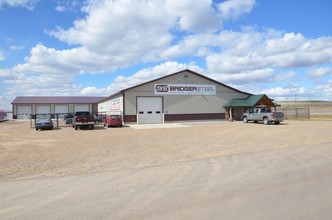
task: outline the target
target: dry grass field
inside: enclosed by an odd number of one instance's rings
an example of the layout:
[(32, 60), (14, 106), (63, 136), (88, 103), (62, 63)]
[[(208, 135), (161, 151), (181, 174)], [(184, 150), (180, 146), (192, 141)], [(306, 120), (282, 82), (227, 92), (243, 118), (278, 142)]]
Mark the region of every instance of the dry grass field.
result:
[(281, 102), (276, 102), (282, 106), (277, 109), (281, 110), (286, 109), (299, 109), (308, 110), (310, 117), (311, 120), (332, 120), (332, 102), (326, 101), (295, 101), (279, 101)]
[(75, 130), (70, 127), (62, 127), (49, 131), (37, 131), (31, 129), (28, 121), (7, 121), (0, 124), (0, 219), (222, 219), (301, 219), (332, 219), (332, 121), (286, 121), (279, 125), (267, 125), (251, 123), (217, 121), (213, 122), (161, 125), (152, 129), (148, 126), (128, 126), (121, 128), (109, 128), (97, 127), (93, 130)]

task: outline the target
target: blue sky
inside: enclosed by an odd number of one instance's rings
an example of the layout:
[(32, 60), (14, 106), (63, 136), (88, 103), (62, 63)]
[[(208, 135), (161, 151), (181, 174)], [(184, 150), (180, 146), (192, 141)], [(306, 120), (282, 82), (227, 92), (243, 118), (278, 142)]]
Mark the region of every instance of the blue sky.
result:
[(108, 96), (122, 89), (184, 69), (189, 69), (246, 92), (257, 94), (264, 93), (276, 100), (323, 100), (332, 101), (332, 12), (332, 0), (229, 0), (225, 1), (197, 0), (79, 0), (0, 0), (0, 109), (11, 110), (11, 101), (18, 95), (45, 95)]

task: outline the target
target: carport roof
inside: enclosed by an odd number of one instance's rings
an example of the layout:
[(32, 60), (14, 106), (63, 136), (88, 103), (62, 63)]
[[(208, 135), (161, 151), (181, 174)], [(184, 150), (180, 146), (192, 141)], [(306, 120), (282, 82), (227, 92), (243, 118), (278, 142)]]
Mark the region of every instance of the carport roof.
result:
[(74, 96), (18, 96), (13, 100), (12, 104), (95, 104), (99, 102), (101, 100), (106, 98), (104, 97), (94, 97)]
[(261, 94), (257, 95), (251, 95), (246, 99), (233, 99), (228, 102), (223, 106), (227, 108), (232, 107), (254, 107), (260, 104), (263, 104), (271, 107), (275, 107), (280, 106), (280, 105), (274, 102), (273, 101), (273, 100), (269, 98), (264, 94)]

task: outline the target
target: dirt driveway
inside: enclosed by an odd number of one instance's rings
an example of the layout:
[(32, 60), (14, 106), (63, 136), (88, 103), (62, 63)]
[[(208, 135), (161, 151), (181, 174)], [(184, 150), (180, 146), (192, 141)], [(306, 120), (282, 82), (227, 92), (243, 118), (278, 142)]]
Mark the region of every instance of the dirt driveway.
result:
[(171, 127), (163, 126), (153, 129), (137, 129), (142, 127), (105, 128), (99, 127), (93, 130), (75, 130), (69, 127), (64, 127), (50, 131), (35, 131), (29, 127), (29, 121), (11, 121), (0, 124), (0, 208), (0, 219), (44, 219), (48, 217), (52, 219), (207, 219), (218, 219), (222, 216), (233, 219), (332, 219), (332, 121), (287, 121), (279, 126), (249, 123), (233, 122), (189, 123)]

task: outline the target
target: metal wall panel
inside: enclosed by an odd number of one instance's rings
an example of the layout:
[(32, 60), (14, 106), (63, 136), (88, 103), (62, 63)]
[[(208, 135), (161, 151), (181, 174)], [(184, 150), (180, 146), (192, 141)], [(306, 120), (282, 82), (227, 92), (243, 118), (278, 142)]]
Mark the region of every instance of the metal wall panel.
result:
[(225, 113), (225, 108), (224, 110), (223, 105), (233, 98), (247, 98), (248, 95), (222, 85), (216, 83), (212, 81), (190, 73), (191, 72), (183, 72), (169, 77), (168, 77), (125, 91), (125, 108), (126, 115), (135, 115), (137, 112), (136, 108), (137, 104), (136, 101), (136, 97), (149, 96), (153, 97), (157, 95), (154, 94), (154, 86), (157, 84), (183, 84), (212, 85), (216, 85), (216, 95), (166, 95), (162, 96), (164, 101), (164, 114), (193, 114), (216, 113)]

